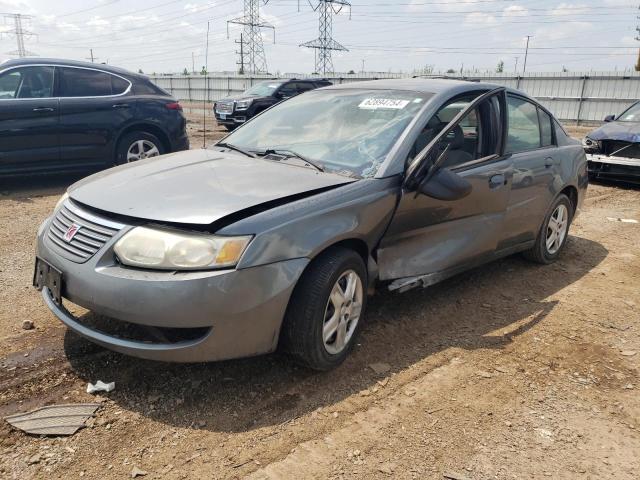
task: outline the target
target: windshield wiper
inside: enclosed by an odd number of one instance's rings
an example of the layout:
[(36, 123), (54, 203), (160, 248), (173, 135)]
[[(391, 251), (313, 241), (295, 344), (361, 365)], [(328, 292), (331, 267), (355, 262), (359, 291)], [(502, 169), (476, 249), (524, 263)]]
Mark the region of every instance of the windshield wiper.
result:
[(252, 158), (256, 158), (255, 154), (249, 151), (237, 146), (230, 143), (224, 142), (219, 143), (215, 144), (215, 146), (223, 147), (232, 150), (236, 151), (245, 155)]
[(266, 149), (263, 154), (264, 155), (274, 154), (277, 155), (283, 155), (287, 157), (294, 157), (299, 159), (321, 172), (324, 172), (324, 168), (310, 160), (304, 156), (292, 150), (288, 149)]

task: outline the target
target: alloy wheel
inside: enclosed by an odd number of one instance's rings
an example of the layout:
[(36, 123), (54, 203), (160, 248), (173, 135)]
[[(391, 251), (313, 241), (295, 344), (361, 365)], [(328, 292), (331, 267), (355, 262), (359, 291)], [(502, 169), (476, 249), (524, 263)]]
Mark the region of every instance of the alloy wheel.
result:
[(322, 336), (325, 349), (330, 354), (334, 355), (343, 351), (348, 345), (356, 329), (362, 309), (363, 301), (363, 289), (362, 282), (358, 274), (352, 270), (347, 270), (338, 278), (331, 291), (325, 310)]
[(566, 236), (568, 229), (568, 220), (569, 216), (567, 207), (560, 203), (553, 212), (549, 219), (547, 226), (546, 240), (545, 242), (548, 253), (552, 255), (558, 252), (562, 245)]
[(157, 146), (152, 142), (148, 140), (137, 140), (131, 144), (127, 152), (127, 157), (126, 159), (128, 163), (131, 162), (160, 155), (160, 152)]

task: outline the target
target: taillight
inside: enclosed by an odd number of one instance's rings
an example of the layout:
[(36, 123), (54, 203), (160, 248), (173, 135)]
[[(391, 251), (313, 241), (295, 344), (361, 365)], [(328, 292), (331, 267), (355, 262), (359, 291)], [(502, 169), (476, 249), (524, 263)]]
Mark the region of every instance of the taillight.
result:
[(171, 103), (165, 104), (165, 107), (170, 110), (176, 110), (181, 111), (183, 110), (181, 105), (177, 102), (173, 102)]

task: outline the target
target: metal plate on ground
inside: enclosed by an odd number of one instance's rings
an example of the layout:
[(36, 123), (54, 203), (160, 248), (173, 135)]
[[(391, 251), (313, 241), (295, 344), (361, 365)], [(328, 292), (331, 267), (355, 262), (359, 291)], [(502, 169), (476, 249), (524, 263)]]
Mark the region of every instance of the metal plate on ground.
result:
[(89, 403), (85, 404), (70, 404), (46, 406), (26, 413), (15, 414), (4, 418), (8, 423), (26, 433), (40, 435), (72, 435), (80, 428), (84, 427), (86, 420), (93, 415), (100, 405), (96, 403)]

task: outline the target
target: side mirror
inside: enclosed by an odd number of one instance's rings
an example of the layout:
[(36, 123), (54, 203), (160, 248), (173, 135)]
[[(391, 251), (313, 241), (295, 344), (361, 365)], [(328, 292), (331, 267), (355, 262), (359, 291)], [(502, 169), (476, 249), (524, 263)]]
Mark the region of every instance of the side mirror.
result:
[(608, 115), (604, 118), (604, 122), (611, 122), (615, 120), (615, 115)]
[(441, 168), (431, 176), (428, 181), (420, 184), (418, 188), (420, 193), (439, 200), (450, 201), (459, 200), (469, 195), (472, 190), (472, 186), (465, 178), (450, 170), (445, 168)]

